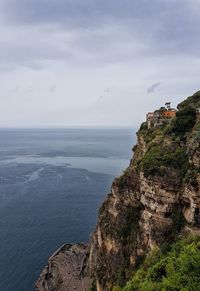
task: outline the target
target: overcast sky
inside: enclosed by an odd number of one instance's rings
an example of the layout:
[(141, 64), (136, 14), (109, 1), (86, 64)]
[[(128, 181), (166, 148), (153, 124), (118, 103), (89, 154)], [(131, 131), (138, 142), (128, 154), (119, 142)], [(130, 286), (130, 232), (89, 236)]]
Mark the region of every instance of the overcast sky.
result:
[(134, 126), (139, 124), (145, 117), (146, 111), (153, 110), (161, 106), (167, 101), (171, 101), (174, 107), (183, 98), (200, 89), (200, 0), (50, 0), (0, 0), (0, 127), (9, 126), (68, 126), (75, 125)]

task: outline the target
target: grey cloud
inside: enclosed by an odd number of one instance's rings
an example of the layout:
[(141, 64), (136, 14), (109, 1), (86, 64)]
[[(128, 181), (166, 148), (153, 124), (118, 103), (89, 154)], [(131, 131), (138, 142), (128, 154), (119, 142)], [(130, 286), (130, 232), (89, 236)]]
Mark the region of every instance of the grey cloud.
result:
[[(111, 123), (130, 123), (139, 118), (139, 110), (133, 115), (133, 110), (139, 106), (145, 111), (153, 109), (155, 105), (159, 106), (163, 101), (159, 99), (163, 96), (165, 101), (166, 94), (179, 96), (184, 91), (187, 95), (198, 89), (199, 83), (200, 36), (199, 0), (151, 0), (87, 0), (0, 0), (0, 74), (2, 82), (1, 94), (10, 92), (10, 88), (20, 85), (20, 94), (13, 94), (13, 103), (19, 109), (14, 111), (13, 116), (18, 113), (16, 120), (21, 120), (22, 116), (21, 112), (28, 112), (23, 122), (40, 119), (42, 123), (47, 121), (46, 113), (50, 122), (57, 122), (60, 118), (60, 111), (63, 111), (63, 122), (81, 123), (81, 118), (83, 110), (87, 116), (87, 123), (92, 124), (91, 113), (100, 117), (106, 115)], [(5, 99), (0, 114), (1, 120), (9, 118), (10, 105)], [(159, 89), (160, 98), (146, 98), (146, 93), (154, 93), (160, 84), (154, 80), (159, 80), (163, 84)], [(33, 85), (34, 91), (28, 92), (23, 88)], [(127, 101), (121, 103), (122, 98)]]
[(112, 89), (108, 88), (104, 90), (104, 93), (108, 94), (112, 91), (110, 90)]
[(46, 27), (38, 27), (38, 31), (31, 27), (13, 28), (5, 27), (5, 29), (1, 28), (0, 33), (0, 46), (1, 50), (0, 59), (0, 69), (5, 71), (5, 67), (15, 69), (20, 66), (28, 67), (33, 70), (41, 70), (45, 69), (48, 65), (48, 61), (53, 61), (67, 59), (71, 59), (73, 53), (72, 44), (66, 42), (65, 36), (65, 32), (53, 29), (51, 32)]
[(56, 91), (56, 85), (55, 85), (50, 88), (50, 92), (53, 93)]
[[(1, 53), (0, 58), (0, 68), (5, 69), (6, 68), (21, 66), (26, 66), (34, 70), (42, 70), (47, 67), (49, 61), (65, 61), (69, 63), (97, 64), (110, 63), (132, 60), (137, 57), (156, 57), (179, 53), (198, 56), (200, 53), (200, 39), (196, 36), (200, 34), (200, 18), (195, 12), (191, 3), (195, 3), (195, 0), (187, 0), (167, 1), (153, 0), (149, 6), (149, 1), (145, 0), (126, 0), (122, 1), (116, 0), (105, 1), (99, 0), (28, 0), (2, 0), (0, 8), (0, 18), (4, 20), (4, 26), (2, 26), (0, 40)], [(3, 34), (10, 34), (15, 37), (8, 39), (1, 39)], [(67, 37), (67, 33), (71, 35), (71, 39)], [(188, 14), (188, 9), (192, 10)]]
[[(91, 30), (100, 25), (108, 22), (113, 23), (129, 23), (129, 30), (132, 31), (136, 30), (142, 33), (144, 37), (152, 40), (156, 44), (155, 48), (165, 50), (165, 48), (173, 50), (182, 46), (182, 52), (196, 48), (196, 52), (199, 48), (198, 38), (194, 39), (194, 34), (200, 33), (200, 21), (199, 16), (194, 9), (194, 2), (198, 9), (197, 0), (179, 0), (175, 1), (171, 0), (166, 1), (158, 0), (153, 0), (150, 5), (149, 0), (111, 0), (107, 1), (103, 0), (32, 0), (2, 0), (1, 9), (2, 13), (1, 17), (8, 24), (12, 23), (20, 25), (38, 25), (46, 23), (63, 26), (67, 29), (78, 28), (86, 28)], [(195, 41), (195, 46), (191, 45), (191, 40)]]
[(19, 88), (21, 87), (17, 86), (13, 88), (12, 88), (10, 92), (11, 93), (15, 93), (19, 91), (21, 89)]
[(153, 93), (155, 92), (156, 88), (160, 86), (160, 84), (162, 83), (158, 82), (153, 84), (147, 89), (147, 92), (148, 94)]
[(32, 93), (33, 91), (33, 87), (31, 86), (29, 86), (27, 90), (28, 93)]
[(171, 0), (166, 1), (158, 0), (153, 0), (150, 5), (148, 0), (126, 0), (122, 1), (118, 0), (111, 0), (107, 1), (103, 0), (33, 0), (1, 0), (1, 4), (2, 18), (9, 23), (24, 24), (57, 23), (61, 25), (66, 25), (67, 28), (74, 27), (89, 27), (89, 29), (107, 21), (107, 19), (111, 20), (115, 22), (134, 20), (136, 21), (133, 26), (138, 22), (142, 23), (140, 28), (142, 28), (148, 33), (156, 22), (160, 37), (164, 36), (165, 37), (174, 39), (195, 30), (199, 32), (199, 28), (193, 23), (200, 23), (198, 13), (194, 13), (194, 5), (195, 3), (198, 9), (197, 0), (179, 0), (175, 1)]
[(16, 23), (32, 23), (57, 22), (69, 25), (76, 26), (82, 24), (87, 25), (102, 18), (109, 17), (117, 18), (117, 20), (131, 18), (146, 18), (154, 14), (167, 7), (168, 6), (158, 0), (154, 1), (149, 5), (149, 0), (138, 0), (134, 1), (130, 0), (119, 1), (113, 0), (106, 1), (98, 0), (59, 0), (19, 0), (3, 0), (1, 5), (5, 15), (4, 19), (7, 19)]
[[(3, 71), (6, 65), (7, 67), (13, 66), (14, 70), (18, 66), (23, 66), (28, 67), (33, 70), (42, 70), (47, 68), (50, 62), (60, 62), (74, 65), (79, 64), (90, 66), (108, 63), (112, 63), (124, 61), (144, 53), (148, 46), (141, 48), (140, 42), (137, 37), (133, 38), (124, 25), (102, 26), (97, 29), (87, 30), (81, 29), (64, 31), (66, 29), (59, 29), (50, 25), (45, 26), (41, 25), (37, 31), (31, 26), (12, 29), (12, 33), (9, 28), (5, 28), (5, 35), (12, 34), (12, 37), (4, 38), (2, 33), (0, 37), (0, 45), (1, 49), (0, 62), (0, 67)], [(18, 42), (18, 38), (21, 38), (20, 42)]]

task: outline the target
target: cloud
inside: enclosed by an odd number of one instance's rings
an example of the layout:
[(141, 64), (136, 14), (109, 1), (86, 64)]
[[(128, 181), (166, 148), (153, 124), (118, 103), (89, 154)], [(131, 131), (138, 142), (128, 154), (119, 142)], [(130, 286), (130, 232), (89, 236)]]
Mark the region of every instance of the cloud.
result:
[(153, 0), (150, 6), (147, 0), (138, 0), (134, 1), (130, 0), (121, 1), (111, 0), (108, 2), (97, 0), (87, 0), (83, 1), (79, 0), (45, 0), (41, 1), (37, 0), (2, 0), (0, 5), (0, 17), (2, 23), (0, 31), (0, 43), (1, 49), (0, 66), (3, 70), (18, 67), (19, 65), (29, 67), (34, 70), (42, 70), (48, 66), (49, 62), (62, 61), (73, 64), (101, 64), (111, 62), (122, 62), (141, 57), (164, 57), (168, 55), (180, 54), (187, 55), (200, 55), (200, 39), (197, 37), (200, 33), (200, 20), (194, 8), (194, 2), (197, 7), (197, 1), (179, 1), (167, 1)]
[(53, 93), (56, 91), (56, 85), (55, 85), (51, 87), (50, 88), (50, 92)]
[(11, 92), (12, 94), (18, 92), (20, 90), (19, 86), (16, 86), (10, 90), (10, 94)]
[[(150, 2), (146, 0), (112, 0), (106, 1), (100, 0), (0, 0), (0, 65), (1, 93), (0, 124), (32, 124), (36, 121), (40, 124), (108, 124), (133, 124), (141, 121), (147, 110), (152, 110), (171, 96), (170, 100), (177, 104), (181, 97), (199, 89), (200, 59), (200, 19), (198, 13), (200, 6), (199, 0), (170, 0), (166, 1), (154, 0)], [(152, 101), (146, 98), (147, 93), (155, 93), (159, 85), (159, 96)], [(21, 88), (12, 92), (10, 88)], [(6, 99), (7, 95), (12, 95), (11, 99)], [(32, 90), (27, 91), (31, 86)]]
[(29, 86), (27, 90), (28, 93), (32, 93), (33, 91), (33, 87), (31, 86)]
[(109, 88), (105, 89), (104, 88), (104, 93), (108, 94), (111, 93), (111, 89)]
[(147, 89), (147, 92), (148, 94), (153, 93), (155, 92), (156, 88), (160, 86), (160, 84), (162, 83), (158, 82), (153, 84)]

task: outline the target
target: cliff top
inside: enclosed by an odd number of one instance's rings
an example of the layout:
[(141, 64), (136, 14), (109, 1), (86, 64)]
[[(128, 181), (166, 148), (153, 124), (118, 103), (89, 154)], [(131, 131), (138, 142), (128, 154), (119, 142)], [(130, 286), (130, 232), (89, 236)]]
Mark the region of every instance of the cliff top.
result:
[(139, 171), (143, 171), (145, 176), (163, 176), (168, 175), (169, 177), (173, 175), (180, 183), (182, 179), (187, 178), (188, 171), (199, 171), (198, 164), (190, 159), (190, 156), (195, 148), (199, 146), (200, 138), (200, 115), (199, 111), (200, 103), (200, 91), (189, 97), (178, 105), (178, 110), (172, 119), (165, 119), (158, 125), (148, 128), (147, 122), (143, 122), (137, 134), (138, 136), (138, 144), (133, 149), (135, 153), (134, 158), (132, 162), (132, 166), (136, 167)]

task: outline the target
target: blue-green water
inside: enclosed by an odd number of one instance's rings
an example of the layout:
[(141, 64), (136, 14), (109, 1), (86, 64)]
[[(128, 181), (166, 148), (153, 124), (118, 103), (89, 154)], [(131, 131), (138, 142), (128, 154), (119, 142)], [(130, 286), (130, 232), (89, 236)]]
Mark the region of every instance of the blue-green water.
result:
[(128, 166), (131, 155), (131, 148), (135, 141), (135, 129), (84, 129), (72, 128), (68, 129), (0, 129), (0, 253), (0, 291), (25, 291), (34, 290), (34, 283), (50, 255), (61, 245), (67, 242), (88, 241), (89, 236), (95, 225), (98, 209), (110, 187), (114, 176), (118, 175)]

